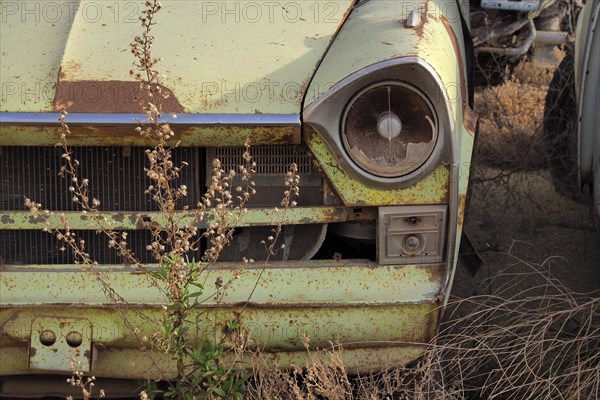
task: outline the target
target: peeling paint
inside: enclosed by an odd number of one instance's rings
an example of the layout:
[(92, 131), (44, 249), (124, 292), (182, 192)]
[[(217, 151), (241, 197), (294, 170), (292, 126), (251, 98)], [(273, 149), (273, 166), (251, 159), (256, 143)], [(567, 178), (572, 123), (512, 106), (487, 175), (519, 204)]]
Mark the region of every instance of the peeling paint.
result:
[(15, 220), (10, 217), (10, 215), (9, 215), (3, 214), (5, 215), (0, 216), (0, 222), (4, 225), (11, 225), (15, 224)]
[(139, 113), (142, 108), (151, 101), (155, 104), (165, 113), (184, 113), (184, 109), (171, 90), (162, 85), (151, 99), (146, 91), (141, 89), (140, 83), (132, 81), (71, 81), (57, 80), (55, 96), (52, 105), (54, 111), (59, 112), (64, 109), (69, 112), (92, 113), (96, 112), (111, 113)]
[(306, 141), (325, 174), (338, 194), (347, 206), (380, 205), (401, 205), (420, 204), (447, 204), (448, 198), (448, 184), (449, 176), (448, 167), (439, 164), (433, 171), (426, 171), (423, 178), (410, 187), (401, 189), (397, 188), (389, 189), (370, 187), (355, 180), (343, 169), (339, 165), (336, 155), (331, 151), (327, 145), (313, 129), (306, 127)]
[[(47, 222), (44, 218), (37, 218), (28, 211), (0, 211), (0, 229), (42, 229), (46, 227), (61, 229), (63, 225), (61, 219), (63, 214), (71, 229), (88, 230), (95, 230), (99, 227), (90, 216), (77, 211), (56, 213), (50, 215)], [(280, 218), (283, 224), (317, 224), (352, 221), (367, 221), (376, 219), (376, 209), (366, 207), (362, 209), (361, 213), (354, 213), (352, 208), (339, 206), (317, 206), (315, 207), (297, 207), (286, 211), (285, 216)], [(160, 224), (166, 224), (166, 218), (159, 212), (146, 212), (141, 214), (137, 212), (104, 212), (99, 214), (112, 229), (121, 230), (132, 230), (144, 228), (139, 224), (138, 215), (146, 221), (153, 221)], [(236, 223), (237, 227), (255, 226), (271, 226), (275, 221), (279, 221), (279, 215), (271, 208), (250, 208)], [(176, 217), (181, 224), (206, 228), (215, 217), (210, 211), (206, 212), (202, 220), (192, 212), (178, 211)]]

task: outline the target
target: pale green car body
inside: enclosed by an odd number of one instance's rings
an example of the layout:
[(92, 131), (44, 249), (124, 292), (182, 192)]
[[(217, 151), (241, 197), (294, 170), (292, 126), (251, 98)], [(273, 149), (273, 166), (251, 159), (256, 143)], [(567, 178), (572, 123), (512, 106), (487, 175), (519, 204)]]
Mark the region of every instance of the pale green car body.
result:
[[(154, 54), (162, 58), (158, 68), (165, 73), (164, 84), (171, 96), (164, 104), (164, 112), (178, 114), (172, 125), (181, 147), (240, 147), (248, 136), (254, 146), (305, 144), (322, 178), (324, 197), (336, 199), (292, 210), (285, 216), (285, 225), (376, 222), (378, 248), (387, 234), (381, 230), (386, 213), (407, 210), (443, 210), (444, 219), (437, 234), (441, 239), (439, 258), (425, 262), (395, 261), (386, 256), (374, 261), (354, 258), (276, 261), (247, 268), (219, 303), (208, 299), (198, 331), (199, 336), (232, 319), (239, 320), (251, 343), (280, 356), (283, 365), (301, 362), (305, 355), (302, 333), (310, 335), (312, 347), (326, 347), (331, 340), (343, 344), (345, 364), (353, 371), (368, 371), (416, 359), (436, 332), (454, 275), (465, 206), (476, 119), (469, 106), (467, 31), (455, 0), (403, 1), (370, 0), (356, 4), (351, 1), (277, 3), (165, 1), (156, 29)], [(38, 11), (24, 10), (27, 1), (3, 2), (0, 125), (1, 154), (9, 154), (15, 146), (53, 146), (60, 140), (56, 122), (62, 106), (70, 110), (71, 146), (143, 146), (149, 144), (135, 132), (132, 114), (139, 114), (136, 84), (129, 75), (133, 60), (129, 50), (130, 39), (141, 31), (136, 17), (144, 2), (95, 2), (82, 0), (58, 13), (40, 3)], [(160, 376), (150, 358), (140, 353), (138, 341), (90, 274), (73, 265), (40, 265), (3, 262), (0, 267), (0, 382), (16, 375), (66, 373), (66, 354), (83, 362), (96, 377), (149, 378)], [(386, 73), (427, 93), (439, 120), (439, 139), (426, 167), (403, 179), (373, 178), (358, 167), (340, 147), (337, 116), (365, 79), (388, 79)], [(144, 335), (151, 336), (158, 328), (147, 321), (158, 318), (165, 300), (145, 275), (126, 265), (102, 265), (103, 278), (128, 302), (122, 309), (130, 325), (139, 327)], [(24, 210), (1, 209), (0, 231), (39, 230), (45, 226)], [(272, 207), (252, 207), (240, 222), (239, 226), (269, 226), (274, 222)], [(105, 213), (115, 230), (135, 230), (137, 210), (120, 210)], [(223, 263), (208, 272), (207, 282), (221, 276), (225, 282), (238, 271), (236, 263)], [(77, 211), (64, 211), (73, 229), (96, 230), (94, 224)], [(83, 347), (74, 350), (62, 338), (74, 330), (82, 334)], [(59, 339), (49, 347), (40, 342), (41, 332), (55, 328)], [(412, 10), (418, 10), (422, 21), (414, 28), (406, 24)], [(155, 354), (164, 366), (171, 362), (166, 355)], [(60, 225), (59, 215), (51, 223)]]

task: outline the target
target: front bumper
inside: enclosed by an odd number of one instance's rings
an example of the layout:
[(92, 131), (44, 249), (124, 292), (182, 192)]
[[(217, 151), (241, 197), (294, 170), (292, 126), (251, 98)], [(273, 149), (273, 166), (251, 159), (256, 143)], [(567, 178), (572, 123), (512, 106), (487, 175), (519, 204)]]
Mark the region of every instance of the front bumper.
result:
[[(307, 355), (304, 346), (304, 335), (309, 336), (311, 348), (327, 348), (334, 342), (343, 345), (343, 357), (349, 371), (363, 372), (408, 362), (422, 353), (424, 346), (436, 333), (441, 309), (438, 304), (446, 272), (444, 264), (380, 266), (369, 261), (343, 261), (274, 262), (267, 266), (256, 264), (241, 271), (237, 265), (224, 264), (207, 272), (204, 284), (207, 289), (204, 306), (195, 312), (197, 337), (219, 340), (232, 344), (242, 334), (250, 348), (256, 348), (268, 353), (277, 353), (282, 366), (301, 363)], [(133, 378), (164, 378), (161, 371), (176, 371), (167, 355), (150, 350), (140, 351), (146, 340), (157, 333), (165, 299), (147, 276), (125, 266), (101, 266), (102, 280), (124, 297), (124, 304), (117, 306), (109, 303), (96, 277), (87, 272), (72, 268), (52, 266), (7, 267), (0, 276), (1, 303), (0, 322), (2, 333), (0, 340), (0, 375), (45, 373), (61, 359), (60, 339), (49, 349), (41, 342), (41, 331), (79, 320), (83, 322), (81, 355), (89, 362), (90, 373), (98, 377)], [(208, 290), (218, 278), (226, 281), (240, 275), (218, 303)], [(233, 333), (227, 329), (227, 321), (238, 320), (241, 329)], [(40, 359), (37, 349), (50, 350), (50, 360)], [(161, 365), (160, 372), (154, 365)], [(53, 299), (51, 304), (44, 299)]]

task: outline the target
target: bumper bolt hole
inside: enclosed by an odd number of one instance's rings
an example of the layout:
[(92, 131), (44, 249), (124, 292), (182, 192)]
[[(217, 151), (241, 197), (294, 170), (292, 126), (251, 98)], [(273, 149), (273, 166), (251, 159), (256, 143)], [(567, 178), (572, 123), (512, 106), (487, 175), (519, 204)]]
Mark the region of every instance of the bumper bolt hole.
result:
[(49, 330), (44, 330), (40, 335), (39, 339), (41, 343), (45, 346), (52, 346), (56, 341), (56, 335), (53, 331)]
[(82, 343), (83, 339), (81, 333), (73, 331), (69, 333), (68, 333), (66, 337), (66, 341), (69, 346), (74, 348), (79, 347)]

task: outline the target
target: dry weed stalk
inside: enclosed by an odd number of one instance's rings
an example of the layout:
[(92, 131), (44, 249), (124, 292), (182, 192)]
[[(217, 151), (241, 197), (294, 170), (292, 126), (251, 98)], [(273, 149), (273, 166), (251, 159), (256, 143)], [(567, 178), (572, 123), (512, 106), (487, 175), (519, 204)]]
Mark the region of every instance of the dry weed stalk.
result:
[[(186, 205), (181, 212), (177, 204), (188, 195), (187, 186), (177, 184), (181, 171), (188, 164), (175, 165), (171, 152), (179, 143), (171, 144), (175, 135), (168, 122), (163, 121), (162, 100), (168, 96), (161, 91), (162, 76), (155, 67), (160, 60), (153, 57), (152, 50), (155, 38), (151, 33), (161, 6), (159, 0), (147, 0), (140, 21), (144, 31), (131, 42), (131, 51), (136, 60), (131, 76), (138, 81), (149, 102), (141, 105), (146, 118), (135, 130), (154, 145), (145, 152), (148, 162), (145, 172), (151, 182), (146, 191), (158, 207), (160, 218), (151, 219), (138, 215), (137, 223), (151, 233), (152, 241), (146, 246), (160, 266), (151, 269), (141, 264), (129, 248), (126, 233), (117, 233), (99, 210), (100, 201), (89, 196), (89, 180), (78, 176), (79, 163), (68, 145), (69, 128), (66, 122), (67, 112), (63, 110), (60, 120), (61, 144), (65, 164), (59, 173), (71, 181), (70, 191), (76, 204), (97, 224), (97, 233), (108, 236), (108, 246), (113, 249), (129, 264), (135, 265), (165, 297), (162, 321), (153, 321), (163, 328), (150, 337), (142, 336), (140, 328), (131, 325), (121, 307), (126, 304), (125, 299), (115, 291), (105, 279), (92, 255), (85, 251), (85, 243), (71, 230), (67, 217), (62, 213), (59, 227), (51, 225), (53, 213), (32, 200), (26, 199), (26, 205), (36, 217), (46, 221), (46, 231), (51, 232), (62, 244), (62, 250), (70, 249), (83, 269), (93, 273), (107, 297), (120, 313), (124, 323), (138, 339), (144, 353), (152, 359), (152, 353), (144, 350), (157, 349), (170, 355), (176, 365), (175, 378), (164, 396), (179, 398), (219, 398), (240, 397), (247, 375), (236, 366), (244, 351), (245, 342), (238, 321), (227, 321), (227, 331), (237, 333), (236, 344), (231, 351), (225, 348), (226, 337), (216, 338), (220, 327), (215, 324), (213, 338), (197, 337), (193, 333), (203, 314), (197, 315), (198, 307), (210, 299), (221, 302), (227, 290), (240, 275), (245, 264), (254, 260), (246, 260), (226, 283), (221, 277), (216, 277), (212, 291), (203, 287), (207, 277), (204, 273), (217, 261), (222, 251), (229, 243), (240, 220), (247, 211), (246, 204), (255, 191), (255, 183), (251, 180), (257, 167), (250, 153), (250, 141), (246, 141), (239, 172), (224, 170), (219, 159), (213, 160), (212, 178), (205, 193), (192, 210)], [(270, 237), (263, 243), (268, 254), (267, 260), (276, 253), (276, 245), (287, 210), (296, 206), (295, 198), (299, 193), (299, 178), (297, 165), (292, 164), (285, 183), (288, 188), (281, 203), (284, 210), (282, 215), (276, 208), (273, 217), (281, 215)], [(77, 372), (69, 382), (85, 389), (93, 386), (93, 377), (85, 381), (82, 373)], [(200, 260), (196, 261), (188, 255), (199, 250), (201, 238), (206, 238), (208, 246)], [(171, 379), (174, 371), (167, 371), (152, 360), (162, 379)], [(233, 363), (222, 366), (225, 353), (233, 353)], [(241, 175), (242, 186), (231, 187), (237, 174)], [(205, 231), (199, 231), (198, 221), (206, 221), (208, 225)], [(185, 224), (192, 216), (195, 222)], [(259, 280), (247, 298), (250, 299)]]
[(342, 358), (343, 350), (339, 344), (331, 343), (331, 348), (310, 350), (309, 337), (305, 333), (303, 339), (307, 357), (305, 365), (294, 366), (288, 370), (282, 369), (279, 364), (279, 359), (259, 351), (254, 352), (250, 360), (253, 378), (246, 394), (246, 399), (253, 400), (282, 400), (286, 399), (309, 400), (323, 399), (338, 400), (356, 399), (352, 378), (348, 373)]
[[(457, 303), (454, 307), (472, 309), (468, 316), (455, 319), (440, 335), (441, 339), (436, 348), (439, 352), (445, 377), (453, 382), (462, 382), (462, 390), (472, 398), (543, 399), (569, 399), (598, 398), (600, 391), (600, 300), (599, 294), (578, 295), (571, 292), (559, 281), (544, 270), (546, 265), (538, 266), (518, 260), (514, 266), (528, 267), (529, 273), (504, 271), (494, 280), (503, 282), (494, 295), (472, 297)], [(514, 286), (524, 279), (541, 278), (543, 285), (520, 291)]]
[[(76, 388), (81, 391), (81, 398), (84, 400), (88, 400), (93, 397), (94, 388), (96, 379), (94, 376), (86, 377), (84, 373), (80, 371), (83, 369), (83, 365), (79, 362), (73, 361), (75, 360), (70, 360), (70, 368), (73, 372), (72, 377), (65, 380), (71, 387)], [(98, 399), (105, 398), (105, 394), (104, 390), (100, 389), (97, 396)], [(67, 400), (73, 400), (73, 396), (67, 396)]]
[[(122, 309), (126, 302), (105, 279), (92, 255), (85, 251), (85, 242), (77, 237), (70, 227), (66, 214), (61, 214), (59, 227), (51, 224), (53, 213), (30, 199), (24, 201), (36, 218), (42, 218), (46, 223), (46, 231), (51, 232), (62, 244), (62, 250), (70, 249), (83, 269), (93, 273), (107, 297), (119, 312), (124, 323), (139, 340), (143, 350), (148, 346), (167, 352), (176, 363), (176, 379), (165, 396), (183, 398), (200, 394), (205, 398), (222, 397), (239, 394), (244, 382), (234, 365), (224, 367), (220, 365), (225, 352), (222, 342), (204, 343), (195, 339), (190, 329), (197, 321), (191, 319), (191, 312), (201, 304), (198, 299), (205, 289), (198, 283), (200, 274), (218, 259), (219, 254), (231, 239), (235, 224), (246, 211), (245, 204), (255, 191), (252, 177), (256, 166), (249, 152), (249, 141), (243, 156), (244, 163), (239, 169), (246, 187), (233, 190), (230, 186), (236, 171), (223, 171), (218, 160), (213, 161), (213, 177), (207, 192), (193, 211), (185, 207), (182, 212), (178, 212), (178, 202), (188, 194), (185, 186), (177, 184), (180, 172), (187, 164), (175, 165), (171, 150), (179, 144), (168, 145), (174, 134), (167, 122), (162, 121), (161, 100), (166, 97), (161, 91), (161, 76), (156, 67), (159, 59), (153, 57), (152, 48), (155, 39), (151, 32), (161, 7), (159, 0), (149, 0), (145, 2), (146, 9), (140, 18), (143, 34), (134, 38), (130, 48), (136, 59), (135, 70), (130, 71), (150, 101), (142, 106), (146, 119), (136, 130), (154, 144), (146, 153), (148, 162), (145, 172), (152, 183), (145, 191), (158, 206), (161, 218), (154, 220), (138, 217), (138, 223), (150, 231), (153, 239), (147, 247), (159, 264), (159, 268), (149, 270), (138, 261), (127, 244), (127, 233), (117, 233), (99, 211), (100, 201), (89, 196), (89, 180), (78, 175), (79, 160), (75, 159), (68, 144), (69, 128), (66, 122), (67, 112), (63, 111), (60, 120), (61, 144), (64, 164), (59, 173), (71, 181), (70, 191), (74, 202), (97, 226), (97, 232), (108, 237), (108, 245), (125, 259), (127, 263), (136, 265), (164, 295), (165, 301), (163, 321), (156, 321), (164, 330), (150, 339), (140, 334), (141, 330), (131, 325)], [(189, 253), (197, 250), (201, 237), (206, 237), (211, 245), (199, 263), (187, 257)], [(195, 224), (182, 224), (183, 218), (193, 215), (199, 221), (205, 219), (207, 212), (212, 216), (207, 231), (201, 232)], [(215, 283), (215, 298), (219, 301), (223, 296), (218, 294), (225, 290), (238, 275), (225, 284), (219, 277)], [(68, 382), (85, 388), (93, 385), (91, 378), (84, 382), (83, 374), (77, 375)], [(166, 371), (153, 360), (158, 373), (164, 378), (169, 378), (173, 371)], [(151, 352), (143, 352), (151, 357)]]

